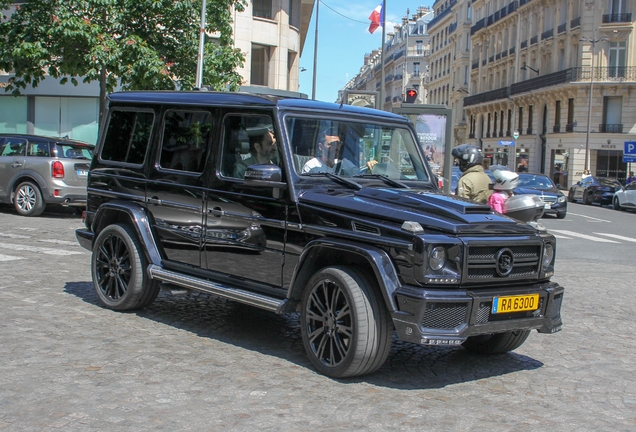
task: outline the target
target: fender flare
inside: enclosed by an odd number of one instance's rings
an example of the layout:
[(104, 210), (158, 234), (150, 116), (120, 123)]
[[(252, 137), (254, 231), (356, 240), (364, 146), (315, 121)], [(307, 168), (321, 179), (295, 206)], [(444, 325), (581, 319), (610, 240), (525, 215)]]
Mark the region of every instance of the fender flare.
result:
[(162, 267), (162, 258), (152, 232), (150, 223), (148, 217), (144, 208), (137, 204), (129, 202), (117, 201), (111, 201), (101, 205), (97, 211), (91, 225), (91, 229), (96, 237), (108, 224), (103, 221), (108, 221), (113, 213), (125, 214), (129, 219), (140, 239), (149, 264), (153, 264)]
[(46, 203), (47, 202), (49, 193), (46, 181), (42, 175), (37, 172), (33, 170), (23, 170), (18, 173), (10, 180), (9, 185), (10, 194), (13, 195), (15, 189), (18, 185), (24, 181), (31, 181), (36, 183), (42, 193), (42, 197)]
[(384, 250), (367, 244), (363, 244), (341, 239), (327, 238), (322, 238), (309, 242), (301, 254), (299, 259), (299, 263), (292, 277), (288, 294), (289, 299), (299, 298), (305, 286), (302, 282), (308, 280), (312, 275), (307, 273), (312, 266), (308, 264), (317, 253), (326, 248), (341, 251), (346, 251), (357, 255), (366, 261), (373, 270), (375, 278), (384, 299), (387, 307), (391, 313), (399, 311), (394, 298), (393, 293), (398, 290), (401, 286), (395, 267), (390, 257)]

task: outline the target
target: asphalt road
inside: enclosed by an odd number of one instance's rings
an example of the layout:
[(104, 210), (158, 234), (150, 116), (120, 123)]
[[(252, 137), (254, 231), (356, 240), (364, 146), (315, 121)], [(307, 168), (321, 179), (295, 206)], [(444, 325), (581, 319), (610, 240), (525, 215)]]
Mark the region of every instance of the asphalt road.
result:
[(70, 212), (46, 212), (41, 218), (18, 217), (9, 206), (0, 208), (0, 431), (167, 430), (349, 430), (636, 431), (636, 326), (633, 276), (636, 235), (636, 214), (572, 203), (567, 219), (543, 218), (544, 225), (558, 236), (558, 261), (555, 279), (565, 287), (563, 332), (553, 335), (532, 334), (526, 343), (513, 353), (488, 357), (473, 355), (460, 348), (424, 347), (395, 341), (387, 363), (375, 374), (354, 379), (334, 380), (315, 373), (304, 354), (296, 315), (280, 316), (203, 294), (176, 297), (162, 293), (149, 308), (133, 313), (117, 313), (101, 307), (90, 283), (89, 254), (75, 242), (74, 231), (82, 221)]

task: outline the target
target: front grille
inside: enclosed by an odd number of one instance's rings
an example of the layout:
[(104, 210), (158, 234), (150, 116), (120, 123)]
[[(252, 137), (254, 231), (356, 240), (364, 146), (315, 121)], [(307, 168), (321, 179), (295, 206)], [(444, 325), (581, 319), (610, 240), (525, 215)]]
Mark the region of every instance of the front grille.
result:
[(555, 196), (545, 196), (543, 195), (540, 197), (544, 203), (554, 203), (557, 201), (557, 197)]
[[(536, 245), (512, 246), (493, 245), (483, 246), (469, 245), (468, 250), (467, 275), (468, 280), (479, 281), (498, 279), (530, 277), (536, 277), (539, 271), (541, 254), (541, 245), (537, 244)], [(504, 249), (508, 249), (512, 252), (513, 260), (513, 266), (511, 270), (507, 275), (497, 270), (499, 264), (497, 260), (497, 254)]]
[(518, 312), (495, 314), (491, 314), (492, 302), (485, 302), (480, 304), (477, 314), (476, 324), (483, 324), (493, 322), (537, 317), (542, 315), (543, 307), (543, 298), (540, 298), (539, 307), (537, 311)]
[(423, 327), (431, 329), (454, 329), (467, 321), (467, 313), (468, 307), (467, 303), (446, 303), (436, 302), (436, 303), (427, 303), (422, 322)]

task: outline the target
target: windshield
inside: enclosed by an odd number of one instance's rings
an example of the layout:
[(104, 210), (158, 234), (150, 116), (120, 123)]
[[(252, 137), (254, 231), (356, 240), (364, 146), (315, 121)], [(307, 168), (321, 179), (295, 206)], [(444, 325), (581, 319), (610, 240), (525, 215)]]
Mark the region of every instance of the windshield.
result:
[(359, 177), (369, 174), (385, 176), (395, 180), (411, 180), (428, 181), (429, 178), (410, 129), (404, 126), (390, 126), (346, 120), (287, 116), (285, 122), (287, 134), (294, 162), (294, 168), (299, 175), (314, 176), (319, 173), (330, 173), (345, 177)]
[(536, 188), (551, 188), (556, 187), (554, 183), (546, 176), (541, 175), (525, 174), (519, 174), (519, 187)]

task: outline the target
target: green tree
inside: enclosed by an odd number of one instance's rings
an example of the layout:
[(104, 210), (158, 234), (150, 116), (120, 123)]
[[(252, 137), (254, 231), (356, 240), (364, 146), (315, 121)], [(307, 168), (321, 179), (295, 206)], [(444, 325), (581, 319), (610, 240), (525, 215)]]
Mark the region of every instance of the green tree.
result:
[[(124, 90), (163, 89), (192, 89), (195, 84), (202, 0), (30, 0), (19, 5), (9, 18), (6, 12), (12, 1), (0, 0), (0, 9), (5, 11), (0, 27), (0, 69), (14, 74), (5, 90), (16, 96), (29, 85), (35, 87), (48, 75), (59, 79), (61, 84), (100, 81), (100, 118), (106, 106), (106, 95), (118, 86)], [(235, 70), (243, 64), (244, 58), (240, 50), (233, 47), (231, 20), (232, 7), (239, 11), (244, 10), (245, 0), (207, 0), (207, 20), (206, 32), (216, 36), (206, 40), (203, 84), (217, 90), (237, 90), (241, 83), (241, 77)]]

